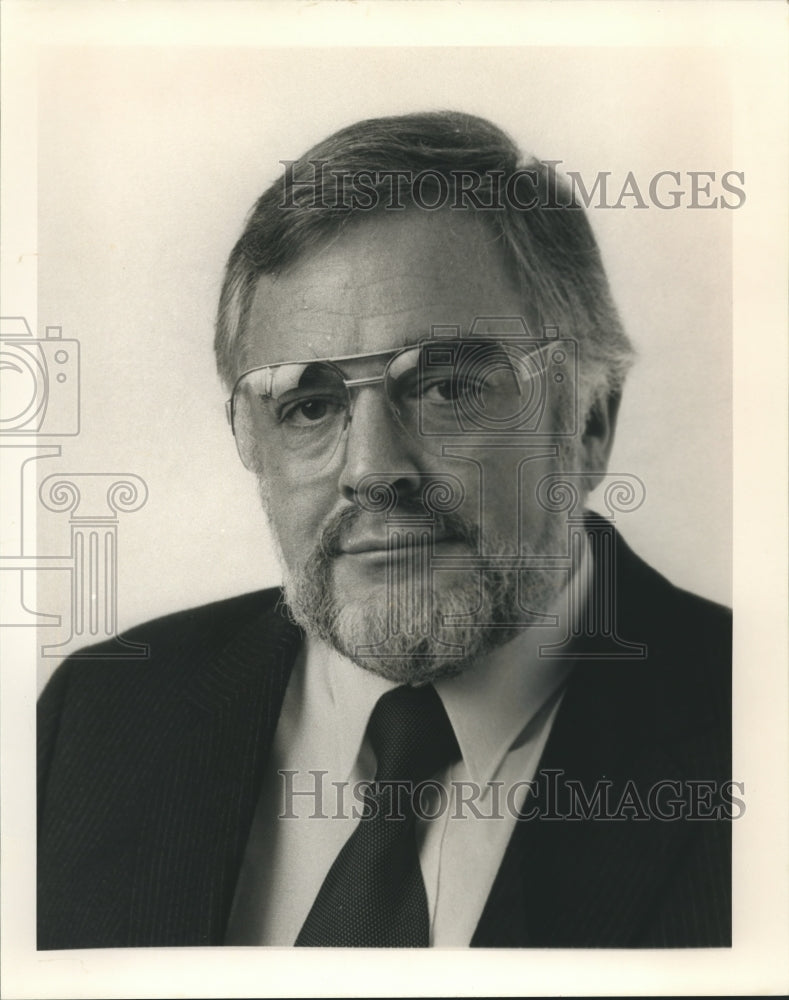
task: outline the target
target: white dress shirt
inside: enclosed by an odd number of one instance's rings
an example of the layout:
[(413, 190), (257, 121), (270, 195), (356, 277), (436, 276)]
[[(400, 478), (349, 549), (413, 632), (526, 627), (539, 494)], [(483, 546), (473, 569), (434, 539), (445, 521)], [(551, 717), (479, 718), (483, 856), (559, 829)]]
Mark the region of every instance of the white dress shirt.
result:
[[(353, 783), (373, 779), (376, 759), (364, 733), (378, 697), (396, 685), (364, 670), (319, 641), (309, 639), (299, 654), (286, 692), (263, 788), (240, 874), (226, 940), (227, 944), (292, 946), (332, 863), (357, 824), (361, 797), (353, 797)], [(422, 813), (436, 818), (417, 820), (418, 851), (427, 895), (431, 946), (469, 946), (494, 880), (546, 742), (573, 663), (539, 657), (539, 647), (565, 637), (566, 625), (555, 628), (529, 628), (458, 676), (434, 682), (452, 724), (463, 757), (437, 777), (447, 794), (422, 800)], [(584, 597), (591, 562), (586, 552), (574, 587), (577, 598)], [(564, 623), (567, 588), (556, 610)]]

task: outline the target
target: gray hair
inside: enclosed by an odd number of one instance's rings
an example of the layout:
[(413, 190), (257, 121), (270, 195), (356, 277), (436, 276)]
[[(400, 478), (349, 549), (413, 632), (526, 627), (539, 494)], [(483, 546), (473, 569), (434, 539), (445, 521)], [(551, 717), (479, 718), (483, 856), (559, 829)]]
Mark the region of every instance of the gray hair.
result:
[[(483, 118), (446, 110), (365, 120), (338, 131), (312, 148), (299, 161), (284, 161), (286, 170), (258, 199), (227, 262), (216, 321), (215, 350), (219, 374), (229, 387), (237, 376), (235, 364), (259, 275), (282, 273), (291, 263), (335, 238), (348, 226), (359, 223), (372, 212), (387, 210), (434, 210), (441, 203), (478, 213), (500, 244), (522, 290), (530, 314), (577, 341), (579, 354), (578, 401), (584, 414), (603, 396), (619, 392), (633, 358), (633, 351), (612, 298), (600, 253), (587, 217), (568, 184), (547, 162), (522, 157), (509, 135)], [(509, 197), (500, 198), (502, 179)]]

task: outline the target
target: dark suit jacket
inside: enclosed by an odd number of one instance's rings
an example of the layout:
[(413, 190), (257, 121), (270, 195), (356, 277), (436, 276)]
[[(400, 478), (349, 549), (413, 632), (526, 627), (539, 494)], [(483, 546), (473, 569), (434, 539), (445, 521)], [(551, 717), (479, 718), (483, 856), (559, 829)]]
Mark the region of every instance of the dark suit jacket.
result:
[[(57, 671), (39, 701), (39, 949), (222, 944), (239, 870), (290, 670), (302, 636), (286, 617), (277, 590), (251, 594), (163, 618), (134, 629), (128, 638), (150, 645), (148, 661), (70, 658)], [(618, 633), (624, 639), (647, 645), (646, 659), (580, 661), (573, 672), (539, 767), (558, 783), (558, 801), (535, 798), (542, 816), (517, 825), (471, 944), (486, 947), (633, 947), (730, 945), (730, 822), (717, 791), (730, 776), (730, 620), (725, 609), (678, 589), (648, 567), (618, 537), (616, 551)], [(556, 820), (569, 814), (566, 779), (580, 781), (588, 800), (601, 780), (633, 807)], [(639, 810), (659, 781), (677, 782), (660, 801), (696, 794), (696, 818), (662, 819)]]

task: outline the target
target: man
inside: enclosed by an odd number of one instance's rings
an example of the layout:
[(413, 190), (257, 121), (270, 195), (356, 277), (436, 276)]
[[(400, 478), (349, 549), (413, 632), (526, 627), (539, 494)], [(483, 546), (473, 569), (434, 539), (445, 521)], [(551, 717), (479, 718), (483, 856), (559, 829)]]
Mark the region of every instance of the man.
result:
[(740, 805), (730, 779), (730, 646), (727, 611), (675, 588), (634, 556), (608, 520), (583, 512), (583, 499), (606, 475), (622, 388), (631, 357), (587, 219), (555, 172), (536, 160), (521, 163), (511, 140), (488, 122), (453, 112), (364, 121), (332, 136), (295, 162), (258, 201), (229, 260), (218, 313), (216, 351), (239, 457), (253, 473), (280, 553), (285, 588), (237, 598), (142, 625), (131, 634), (151, 647), (145, 664), (72, 658), (59, 669), (40, 700), (39, 948), (200, 945), (583, 947), (720, 946), (730, 943), (730, 820)]

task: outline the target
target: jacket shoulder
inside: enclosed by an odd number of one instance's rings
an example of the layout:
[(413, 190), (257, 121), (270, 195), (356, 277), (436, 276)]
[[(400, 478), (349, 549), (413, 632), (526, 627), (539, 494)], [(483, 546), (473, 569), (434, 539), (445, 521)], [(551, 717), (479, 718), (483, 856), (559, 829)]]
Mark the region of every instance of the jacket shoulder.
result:
[(633, 552), (621, 534), (599, 514), (588, 515), (587, 526), (610, 543), (613, 559), (608, 588), (602, 587), (603, 596), (608, 596), (610, 629), (634, 652), (632, 656), (622, 656), (607, 663), (601, 658), (595, 670), (583, 670), (585, 696), (594, 698), (601, 689), (618, 704), (620, 724), (629, 716), (640, 718), (640, 728), (648, 717), (664, 733), (670, 730), (675, 738), (711, 729), (723, 733), (726, 742), (730, 741), (732, 634), (732, 613), (726, 607), (677, 586)]
[[(248, 593), (167, 614), (136, 625), (124, 631), (123, 637), (130, 643), (149, 645), (150, 653), (141, 659), (155, 658), (158, 653), (174, 643), (201, 643), (209, 639), (220, 642), (248, 622), (264, 613), (274, 611), (282, 601), (282, 588), (276, 587)], [(115, 638), (79, 649), (60, 665), (72, 668), (83, 661), (112, 659), (117, 662), (134, 662), (140, 659), (139, 654), (119, 655)]]
[[(236, 630), (247, 622), (263, 613), (275, 610), (282, 597), (281, 588), (276, 587), (248, 593), (167, 614), (137, 625), (126, 631), (124, 635), (128, 640), (143, 643), (155, 639), (164, 640), (171, 636), (179, 641), (194, 639), (198, 640), (207, 633), (220, 639)], [(112, 646), (110, 642), (96, 645), (75, 654), (75, 659), (84, 658), (88, 654), (101, 657), (105, 650), (109, 651)]]
[(281, 588), (271, 588), (172, 613), (137, 625), (124, 633), (124, 639), (145, 647), (144, 655), (120, 655), (117, 642), (110, 640), (77, 651), (57, 667), (38, 700), (37, 715), (40, 781), (44, 783), (54, 753), (65, 732), (69, 739), (104, 746), (111, 744), (114, 732), (124, 721), (135, 717), (141, 726), (149, 726), (153, 712), (178, 705), (183, 692), (192, 689), (197, 679), (216, 666), (221, 678), (224, 653), (244, 636), (252, 636), (251, 669), (264, 654), (268, 637), (277, 642), (277, 635), (298, 633), (287, 621), (287, 610), (280, 611)]
[(137, 654), (124, 655), (114, 639), (80, 649), (59, 665), (46, 685), (39, 699), (39, 727), (53, 716), (57, 717), (65, 703), (73, 700), (76, 692), (114, 690), (114, 700), (127, 697), (133, 700), (140, 684), (150, 688), (184, 681), (194, 665), (217, 654), (240, 632), (256, 621), (270, 617), (273, 623), (283, 600), (281, 588), (270, 588), (171, 613), (139, 624), (124, 632), (124, 639), (137, 645)]

